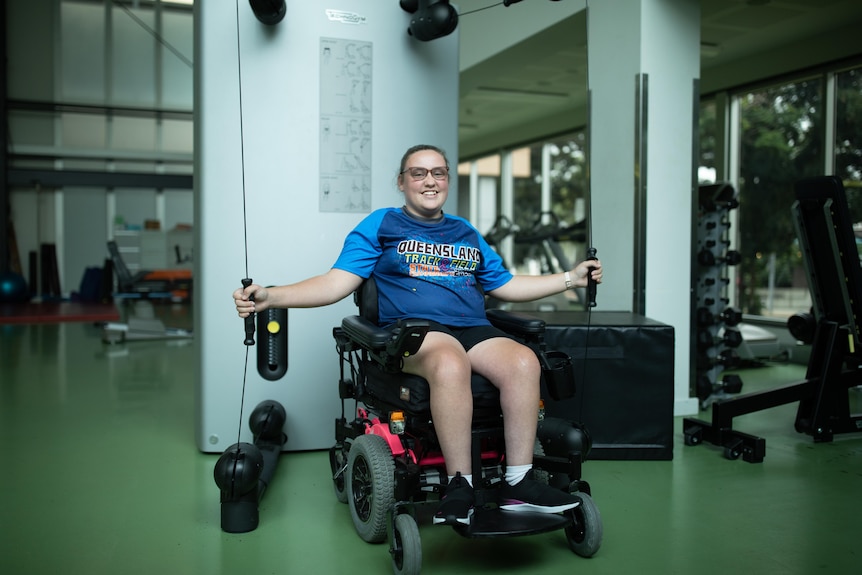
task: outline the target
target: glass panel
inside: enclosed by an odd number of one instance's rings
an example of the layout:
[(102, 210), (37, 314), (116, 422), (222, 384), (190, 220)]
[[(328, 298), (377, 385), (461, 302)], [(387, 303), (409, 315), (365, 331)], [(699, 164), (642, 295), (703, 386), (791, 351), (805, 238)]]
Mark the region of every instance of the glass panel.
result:
[(112, 139), (112, 148), (126, 150), (154, 151), (156, 138), (156, 120), (152, 118), (141, 118), (117, 116), (111, 121)]
[(549, 142), (550, 150), (551, 208), (561, 228), (561, 233), (557, 239), (568, 258), (570, 266), (586, 257), (586, 231), (589, 224), (586, 211), (588, 198), (587, 194), (586, 133), (581, 131), (570, 136)]
[(63, 205), (63, 242), (59, 245), (63, 251), (60, 286), (64, 294), (78, 291), (85, 272), (88, 267), (103, 267), (106, 250), (107, 224), (107, 212), (104, 189), (96, 188), (79, 188), (67, 187), (65, 191)]
[(162, 15), (162, 34), (165, 41), (184, 57), (186, 61), (164, 46), (160, 46), (162, 62), (162, 108), (169, 109), (191, 110), (193, 106), (193, 67), (187, 63), (193, 59), (193, 16), (191, 12), (164, 11)]
[(103, 149), (106, 145), (106, 120), (105, 116), (89, 114), (62, 113), (60, 117), (61, 131), (62, 135), (60, 145), (68, 148)]
[[(505, 233), (498, 237), (494, 228), (495, 221), (499, 212), (500, 183), (501, 173), (501, 157), (498, 153), (472, 161), (458, 164), (459, 213), (468, 214), (467, 208), (471, 208), (470, 212), (475, 213), (475, 220), (470, 222), (483, 234), (488, 242), (502, 255), (501, 242), (509, 236)], [(471, 189), (471, 171), (474, 166), (477, 174), (476, 189)], [(476, 202), (476, 206), (471, 206), (469, 202)]]
[(586, 211), (586, 175), (585, 132), (578, 132), (572, 135), (544, 142), (528, 148), (529, 162), (523, 162), (521, 171), (515, 170), (514, 193), (514, 223), (520, 231), (515, 240), (513, 260), (520, 273), (534, 274), (559, 272), (570, 268), (572, 264), (583, 259), (585, 251)]
[(162, 120), (162, 150), (166, 152), (176, 152), (193, 153), (193, 122), (190, 120)]
[(165, 215), (164, 230), (173, 230), (178, 227), (190, 227), (194, 220), (193, 209), (193, 194), (192, 190), (184, 190), (170, 189), (165, 191)]
[(822, 174), (824, 165), (822, 140), (824, 111), (821, 79), (802, 80), (747, 93), (740, 97), (740, 118), (741, 124), (739, 196), (739, 245), (742, 258), (738, 272), (738, 301), (743, 313), (787, 318), (792, 314), (810, 309), (810, 298), (791, 214), (795, 182), (802, 178)]
[(18, 145), (31, 145), (50, 146), (54, 144), (54, 119), (52, 115), (48, 115), (37, 112), (21, 111), (10, 111), (8, 115), (9, 129), (9, 143), (13, 148)]
[[(111, 51), (112, 55), (112, 104), (120, 106), (156, 107), (155, 88), (155, 40), (152, 35), (130, 16), (124, 9), (114, 6), (112, 12), (112, 22), (113, 26)], [(142, 6), (138, 9), (128, 8), (136, 17), (151, 29), (155, 29), (154, 14), (152, 8)]]
[(843, 180), (857, 239), (857, 248), (862, 255), (862, 67), (836, 74), (836, 87), (835, 174)]
[(716, 169), (715, 165), (716, 155), (716, 104), (715, 100), (701, 102), (699, 120), (699, 151), (698, 180), (699, 184), (711, 184), (716, 183)]
[(61, 99), (67, 101), (94, 103), (105, 103), (105, 76), (104, 69), (105, 45), (104, 36), (105, 22), (103, 5), (66, 2), (61, 4), (61, 59), (62, 81), (60, 89)]
[(157, 194), (155, 190), (135, 189), (116, 189), (116, 217), (125, 223), (127, 229), (142, 229), (146, 220), (156, 218), (156, 198)]

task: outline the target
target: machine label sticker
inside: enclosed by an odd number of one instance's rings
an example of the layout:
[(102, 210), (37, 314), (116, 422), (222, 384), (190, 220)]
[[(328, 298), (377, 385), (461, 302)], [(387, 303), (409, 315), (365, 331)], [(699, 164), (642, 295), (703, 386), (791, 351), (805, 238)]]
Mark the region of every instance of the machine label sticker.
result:
[(367, 19), (365, 16), (352, 12), (334, 9), (326, 9), (325, 11), (327, 16), (330, 21), (336, 21), (347, 24), (367, 24)]

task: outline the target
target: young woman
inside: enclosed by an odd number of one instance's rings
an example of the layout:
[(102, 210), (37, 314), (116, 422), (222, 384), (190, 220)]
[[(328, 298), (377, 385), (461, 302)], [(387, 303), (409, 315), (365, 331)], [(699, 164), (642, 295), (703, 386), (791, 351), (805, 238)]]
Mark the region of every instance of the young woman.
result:
[(578, 498), (533, 479), (530, 474), (536, 433), (541, 369), (534, 352), (491, 325), (485, 314), (485, 294), (510, 302), (530, 301), (586, 285), (588, 276), (601, 283), (602, 267), (598, 260), (584, 261), (567, 273), (537, 276), (513, 276), (471, 223), (443, 212), (449, 189), (449, 166), (444, 151), (434, 146), (420, 145), (409, 148), (402, 158), (397, 181), (405, 200), (401, 208), (383, 208), (368, 215), (347, 237), (340, 256), (328, 272), (290, 285), (266, 288), (253, 284), (232, 294), (240, 317), (271, 308), (295, 308), (324, 306), (339, 301), (356, 290), (366, 278), (374, 276), (378, 288), (380, 324), (384, 326), (405, 318), (424, 319), (432, 324), (419, 351), (404, 360), (403, 371), (424, 377), (430, 385), (432, 415), (450, 480), (433, 522), (438, 524), (469, 523), (473, 508), (471, 452), (472, 396), (469, 377), (475, 370), (499, 388), (503, 414), (507, 461), (501, 508), (514, 511), (527, 510), (555, 513), (578, 506)]

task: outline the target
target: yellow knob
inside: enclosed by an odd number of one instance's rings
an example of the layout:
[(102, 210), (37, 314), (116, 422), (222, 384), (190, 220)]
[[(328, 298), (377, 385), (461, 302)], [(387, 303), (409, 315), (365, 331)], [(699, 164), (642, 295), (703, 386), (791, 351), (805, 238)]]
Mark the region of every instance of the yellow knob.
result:
[(267, 331), (272, 334), (275, 334), (279, 332), (281, 327), (279, 322), (278, 322), (274, 320), (268, 322), (267, 327)]

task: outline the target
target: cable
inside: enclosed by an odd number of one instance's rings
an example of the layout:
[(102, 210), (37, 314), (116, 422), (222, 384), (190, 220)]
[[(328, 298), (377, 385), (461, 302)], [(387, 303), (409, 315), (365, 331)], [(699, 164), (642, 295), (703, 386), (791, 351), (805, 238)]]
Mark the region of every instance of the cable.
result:
[[(585, 392), (587, 380), (587, 363), (588, 363), (592, 308), (596, 306), (596, 285), (592, 277), (592, 267), (587, 271), (587, 299), (585, 306), (587, 317), (581, 380), (582, 393), (579, 408), (578, 421), (583, 422), (582, 412), (583, 413)], [(592, 196), (591, 173), (589, 166), (592, 156), (591, 148), (592, 144), (590, 122), (588, 122), (587, 133), (588, 158), (587, 197), (587, 221), (586, 232), (587, 260), (596, 259), (597, 250), (593, 247), (592, 238), (593, 221), (592, 216)], [(589, 86), (589, 74), (587, 80), (587, 96), (588, 118), (591, 106), (591, 96)], [(586, 32), (587, 50), (589, 50), (589, 19)], [(589, 15), (589, 0), (585, 0), (585, 7)]]
[[(242, 200), (245, 271), (245, 278), (240, 281), (245, 289), (253, 283), (249, 277), (247, 208), (245, 167), (244, 154), (244, 143), (242, 89), (241, 47), (240, 32), (240, 15), (239, 0), (236, 0), (236, 19), (237, 59), (239, 106), (240, 152)], [(254, 319), (255, 313), (251, 312), (244, 320), (246, 353), (243, 371), (243, 378), (240, 407), (240, 413), (237, 438), (237, 444), (240, 443), (244, 405), (244, 401), (247, 379), (249, 348), (254, 345)]]
[(482, 8), (478, 8), (467, 12), (460, 13), (459, 18), (464, 16), (473, 14), (482, 11), (502, 5), (505, 3), (501, 1), (491, 5)]

